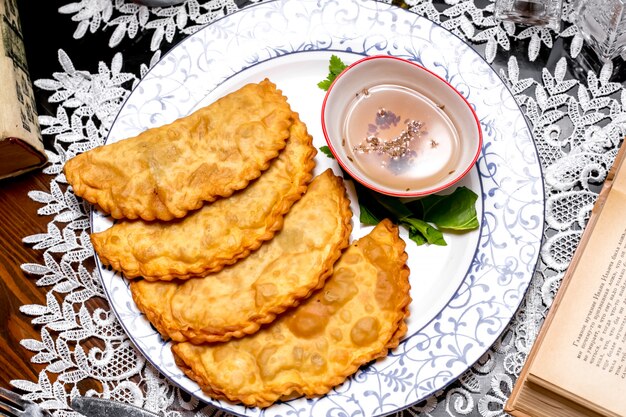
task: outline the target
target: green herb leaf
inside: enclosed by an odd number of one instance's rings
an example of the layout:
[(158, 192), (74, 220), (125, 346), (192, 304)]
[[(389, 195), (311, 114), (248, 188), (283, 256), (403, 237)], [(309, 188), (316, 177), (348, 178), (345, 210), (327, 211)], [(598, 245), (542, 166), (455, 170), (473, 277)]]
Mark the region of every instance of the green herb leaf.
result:
[(333, 154), (328, 146), (322, 146), (318, 149), (328, 157), (332, 159), (335, 159)]
[[(374, 226), (378, 224), (382, 218), (388, 217), (388, 215), (382, 206), (372, 199), (368, 189), (364, 187), (359, 183), (353, 180), (353, 182), (356, 192), (360, 210), (360, 216), (359, 216), (361, 223)], [(344, 172), (344, 177), (351, 178), (346, 174)]]
[(433, 195), (408, 202), (401, 199), (377, 193), (355, 182), (355, 186), (361, 211), (360, 219), (363, 224), (374, 225), (378, 223), (380, 219), (388, 218), (408, 229), (410, 239), (418, 245), (422, 245), (426, 243), (444, 246), (447, 244), (442, 231), (447, 230), (461, 231), (473, 230), (479, 227), (475, 205), (478, 195), (466, 187), (459, 187), (452, 193), (448, 195)]
[(419, 247), (420, 246), (424, 244), (428, 242), (427, 241), (425, 237), (415, 228), (405, 224), (404, 226), (408, 228), (409, 234), (409, 239), (416, 243)]
[(329, 76), (329, 78), (319, 82), (317, 85), (319, 88), (325, 91), (327, 91), (332, 83), (332, 81)]
[(416, 218), (409, 208), (398, 198), (389, 196), (374, 192), (360, 185), (355, 185), (361, 209), (360, 219), (364, 224), (373, 225), (377, 224), (382, 218), (390, 218), (397, 223), (402, 225), (408, 229), (409, 233), (409, 238), (419, 245), (427, 243), (445, 246), (447, 244), (442, 234), (437, 228), (418, 218)]
[(327, 91), (330, 86), (335, 79), (348, 65), (342, 62), (340, 58), (333, 54), (330, 59), (329, 66), (329, 73), (326, 79), (321, 81), (317, 84), (320, 89)]
[[(443, 236), (442, 232), (428, 223), (422, 220), (411, 217), (407, 217), (400, 220), (400, 224), (401, 223), (409, 226), (409, 234), (410, 236), (413, 228), (421, 234), (425, 238), (428, 243), (437, 245), (442, 246), (446, 246), (447, 244)], [(415, 241), (412, 237), (411, 239)]]
[(330, 59), (329, 69), (330, 73), (336, 76), (340, 74), (348, 65), (344, 64), (341, 59), (335, 55), (332, 55)]
[(359, 204), (360, 210), (360, 217), (359, 215), (360, 222), (366, 225), (370, 225), (374, 226), (378, 224), (380, 221), (380, 219), (372, 213), (368, 207), (364, 205)]
[(459, 231), (477, 229), (479, 226), (475, 205), (478, 195), (471, 190), (465, 187), (458, 187), (452, 194), (446, 195), (434, 195), (428, 196), (420, 200), (423, 210), (423, 220), (436, 224), (439, 228)]
[(381, 219), (388, 218), (407, 229), (409, 233), (409, 238), (418, 245), (422, 245), (426, 243), (443, 246), (447, 245), (442, 230), (466, 231), (475, 229), (479, 227), (475, 205), (478, 195), (466, 187), (459, 187), (452, 193), (448, 195), (433, 195), (407, 202), (406, 200), (381, 194), (373, 191), (355, 181), (353, 182), (356, 192), (360, 208), (360, 221), (367, 225), (376, 225)]
[(377, 193), (371, 192), (371, 194), (381, 206), (391, 213), (391, 215), (400, 221), (406, 218), (412, 217), (414, 215), (409, 208), (401, 202), (398, 198), (385, 195)]

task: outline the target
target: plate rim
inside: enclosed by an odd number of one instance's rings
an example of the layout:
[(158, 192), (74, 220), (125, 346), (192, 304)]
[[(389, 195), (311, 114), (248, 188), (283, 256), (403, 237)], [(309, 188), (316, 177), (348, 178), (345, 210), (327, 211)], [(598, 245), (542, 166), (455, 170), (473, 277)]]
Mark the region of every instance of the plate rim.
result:
[[(408, 13), (416, 20), (423, 20), (452, 36), (472, 50), (474, 54), (490, 69), (490, 74), (495, 75), (499, 83), (513, 100), (517, 111), (522, 117), (537, 158), (536, 167), (541, 178), (537, 183), (540, 189), (541, 205), (541, 233), (536, 244), (536, 252), (528, 281), (517, 303), (512, 307), (512, 313), (506, 320), (493, 341), (486, 345), (483, 356), (504, 332), (512, 320), (524, 299), (540, 261), (540, 251), (544, 241), (546, 197), (543, 176), (544, 169), (539, 159), (539, 152), (533, 131), (529, 121), (506, 81), (501, 76), (471, 44), (438, 23), (416, 13), (379, 0), (352, 0), (353, 4), (372, 3), (377, 3), (385, 7), (385, 10), (393, 9), (401, 13)], [(213, 402), (208, 402), (196, 394), (201, 390), (192, 391), (181, 385), (178, 381), (165, 373), (161, 369), (131, 335), (125, 321), (120, 317), (120, 313), (113, 305), (109, 289), (103, 282), (102, 269), (111, 269), (102, 264), (94, 251), (97, 272), (109, 305), (133, 346), (141, 352), (145, 359), (160, 373), (164, 374), (168, 381), (202, 402), (237, 416), (249, 416), (222, 406), (222, 400), (213, 399)], [(195, 32), (179, 40), (160, 58), (159, 62), (163, 61), (177, 50), (188, 39), (214, 25), (235, 15), (245, 13), (253, 9), (267, 7), (272, 4), (289, 2), (291, 0), (271, 0), (263, 2), (254, 3), (204, 25)], [(344, 49), (323, 48), (323, 49), (290, 51), (261, 60), (220, 79), (212, 89), (206, 91), (205, 98), (221, 85), (242, 72), (261, 64), (290, 55), (311, 52), (332, 52), (347, 53), (366, 57), (371, 55)], [(470, 262), (463, 278), (451, 297), (435, 315), (413, 334), (405, 336), (399, 344), (403, 344), (432, 323), (447, 308), (465, 282), (479, 248), (481, 240), (479, 236)], [(431, 389), (429, 393), (412, 402), (390, 411), (375, 414), (371, 416), (382, 416), (405, 410), (429, 397), (439, 390), (445, 389), (471, 368), (476, 361), (470, 361), (465, 369), (453, 375), (442, 385)], [(119, 110), (111, 121), (103, 145), (109, 141), (113, 128), (136, 90), (142, 87), (141, 82), (149, 77), (158, 65), (158, 63), (150, 68), (130, 91), (125, 99), (120, 105)], [(482, 205), (481, 210), (480, 234), (483, 234), (485, 206), (482, 190), (484, 190), (483, 177), (479, 172), (477, 176), (481, 190)], [(89, 229), (93, 233), (93, 217), (96, 210), (90, 206), (89, 217)], [(481, 149), (475, 167), (483, 156), (483, 150)], [(257, 407), (244, 407), (245, 410), (257, 410)], [(167, 341), (162, 347), (168, 347), (172, 342)], [(265, 409), (258, 409), (263, 416)], [(289, 402), (279, 400), (276, 404)], [(130, 286), (126, 279), (124, 285)], [(480, 359), (480, 354), (476, 360)]]

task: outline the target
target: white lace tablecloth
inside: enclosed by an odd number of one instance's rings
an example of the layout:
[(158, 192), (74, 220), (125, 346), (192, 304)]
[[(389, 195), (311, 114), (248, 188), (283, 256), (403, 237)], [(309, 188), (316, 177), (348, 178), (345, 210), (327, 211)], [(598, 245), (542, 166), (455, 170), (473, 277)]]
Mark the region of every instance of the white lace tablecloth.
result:
[[(23, 238), (34, 250), (42, 252), (43, 264), (23, 264), (22, 269), (48, 290), (47, 305), (25, 305), (20, 310), (42, 329), (40, 340), (22, 340), (23, 347), (35, 353), (31, 361), (46, 365), (37, 381), (15, 380), (11, 384), (58, 416), (78, 415), (69, 408), (70, 397), (78, 395), (80, 382), (92, 378), (102, 383), (98, 395), (132, 403), (165, 415), (228, 416), (223, 412), (202, 404), (170, 385), (137, 352), (109, 309), (91, 309), (89, 299), (105, 296), (93, 268), (93, 249), (89, 240), (88, 208), (67, 189), (62, 170), (66, 157), (102, 144), (119, 109), (133, 87), (176, 39), (240, 8), (233, 0), (188, 1), (180, 6), (152, 9), (122, 0), (81, 0), (61, 6), (58, 11), (76, 28), (73, 37), (87, 39), (98, 31), (107, 34), (112, 52), (126, 41), (148, 33), (153, 56), (133, 73), (123, 71), (126, 56), (118, 51), (111, 62), (99, 62), (97, 72), (74, 67), (73, 57), (59, 49), (57, 67), (52, 66), (49, 78), (33, 80), (36, 87), (50, 92), (49, 102), (57, 106), (55, 116), (39, 116), (43, 132), (53, 145), (45, 172), (50, 174), (50, 192), (33, 191), (28, 195), (41, 204), (40, 215), (55, 215), (46, 232)], [(452, 0), (436, 4), (428, 0), (408, 0), (411, 11), (433, 20), (475, 46), (491, 64), (497, 67), (529, 120), (540, 156), (545, 181), (546, 221), (540, 260), (523, 304), (495, 345), (459, 379), (431, 397), (396, 415), (407, 416), (503, 416), (503, 407), (529, 351), (575, 249), (599, 189), (626, 131), (626, 92), (621, 83), (612, 81), (616, 67), (609, 63), (601, 67), (586, 66), (583, 54), (583, 39), (571, 23), (571, 3), (564, 2), (562, 30), (558, 33), (549, 29), (498, 22), (493, 17), (493, 1)], [(562, 48), (562, 57), (555, 60), (544, 58), (554, 56), (552, 48)], [(86, 342), (95, 340), (98, 348), (85, 348)]]

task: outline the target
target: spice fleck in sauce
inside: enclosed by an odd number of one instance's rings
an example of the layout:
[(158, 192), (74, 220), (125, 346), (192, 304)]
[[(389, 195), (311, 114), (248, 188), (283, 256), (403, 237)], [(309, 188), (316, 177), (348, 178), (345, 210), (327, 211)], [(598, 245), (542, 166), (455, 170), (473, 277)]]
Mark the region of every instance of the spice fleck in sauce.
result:
[(370, 179), (383, 186), (405, 190), (410, 190), (437, 182), (454, 170), (458, 159), (459, 139), (458, 134), (453, 124), (442, 108), (418, 92), (402, 86), (387, 84), (370, 88), (359, 92), (348, 106), (343, 129), (344, 146), (349, 159), (353, 161)]

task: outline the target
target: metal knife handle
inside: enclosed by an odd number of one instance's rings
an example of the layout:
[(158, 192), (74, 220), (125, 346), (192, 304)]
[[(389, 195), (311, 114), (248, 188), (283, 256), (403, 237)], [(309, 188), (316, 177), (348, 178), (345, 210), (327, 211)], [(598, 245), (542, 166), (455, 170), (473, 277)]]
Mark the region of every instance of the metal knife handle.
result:
[(135, 406), (107, 399), (92, 397), (77, 397), (72, 400), (71, 405), (74, 410), (88, 417), (159, 417), (158, 415)]

